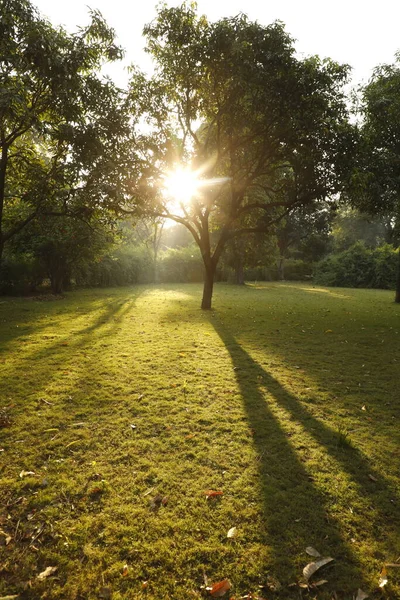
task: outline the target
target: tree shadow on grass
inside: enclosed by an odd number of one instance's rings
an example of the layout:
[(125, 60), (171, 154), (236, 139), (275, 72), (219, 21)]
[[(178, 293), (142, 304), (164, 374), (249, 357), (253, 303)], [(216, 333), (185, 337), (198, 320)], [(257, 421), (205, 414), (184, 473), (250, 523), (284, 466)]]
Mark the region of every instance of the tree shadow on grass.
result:
[[(352, 447), (343, 447), (342, 433), (333, 430), (310, 414), (307, 409), (274, 378), (252, 358), (223, 324), (214, 318), (212, 323), (231, 356), (249, 425), (253, 432), (254, 444), (258, 454), (260, 479), (266, 519), (266, 529), (265, 544), (272, 548), (271, 561), (276, 573), (285, 572), (291, 576), (300, 575), (293, 572), (293, 564), (300, 559), (306, 561), (305, 548), (310, 545), (315, 546), (325, 556), (330, 555), (336, 559), (334, 575), (328, 576), (331, 581), (335, 581), (334, 589), (352, 593), (357, 586), (363, 587), (362, 572), (347, 532), (343, 535), (343, 525), (331, 514), (328, 506), (332, 499), (313, 484), (312, 470), (307, 470), (304, 463), (291, 444), (289, 434), (282, 428), (273, 406), (281, 409), (310, 436), (339, 464), (342, 471), (348, 476), (378, 515), (380, 520), (393, 524), (391, 539), (380, 540), (382, 549), (393, 552), (399, 542), (395, 527), (399, 520), (394, 503), (396, 499), (395, 492), (379, 474), (375, 473), (362, 454)], [(328, 473), (334, 485), (335, 473)], [(377, 522), (377, 536), (380, 530)]]
[[(101, 311), (93, 321), (80, 330), (68, 331), (61, 337), (55, 336), (54, 341), (16, 358), (13, 362), (12, 371), (6, 373), (4, 378), (0, 378), (0, 391), (15, 390), (15, 406), (24, 412), (29, 402), (25, 397), (18, 401), (18, 390), (21, 379), (32, 379), (32, 386), (29, 394), (31, 401), (37, 399), (44, 388), (48, 388), (52, 380), (58, 376), (58, 370), (68, 368), (71, 361), (76, 361), (77, 353), (90, 349), (93, 342), (93, 334), (97, 333), (103, 337), (111, 336), (128, 310), (132, 309), (132, 301), (137, 300), (137, 294), (134, 298), (128, 298), (106, 299), (102, 305), (93, 307), (96, 311)], [(93, 306), (92, 301), (89, 306)]]

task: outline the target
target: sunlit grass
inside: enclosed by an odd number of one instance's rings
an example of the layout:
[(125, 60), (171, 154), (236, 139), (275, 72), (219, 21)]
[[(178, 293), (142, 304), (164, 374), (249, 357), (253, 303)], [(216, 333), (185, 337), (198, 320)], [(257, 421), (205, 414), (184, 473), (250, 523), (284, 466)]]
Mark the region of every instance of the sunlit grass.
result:
[[(315, 577), (329, 580), (309, 597), (351, 599), (359, 588), (376, 593), (382, 564), (395, 562), (400, 556), (399, 521), (399, 416), (400, 311), (389, 292), (316, 288), (311, 285), (271, 284), (245, 287), (216, 286), (215, 312), (205, 313), (198, 308), (201, 286), (163, 286), (75, 292), (56, 302), (3, 299), (0, 305), (2, 464), (0, 527), (2, 531), (0, 595), (21, 593), (21, 598), (71, 599), (112, 597), (117, 600), (134, 598), (183, 599), (204, 596), (204, 572), (211, 583), (228, 577), (232, 583), (231, 598), (254, 592), (264, 597), (299, 598), (300, 587), (288, 586), (301, 580), (302, 568), (312, 560), (304, 551), (310, 545), (336, 560)], [(386, 598), (400, 595), (399, 570), (390, 571)], [(36, 576), (48, 566), (58, 566), (56, 574), (41, 582)], [(223, 496), (207, 501), (205, 490), (223, 490)], [(230, 527), (238, 528), (235, 539), (225, 538)], [(21, 471), (34, 471), (34, 475), (20, 476)], [(271, 592), (278, 579), (281, 589)]]

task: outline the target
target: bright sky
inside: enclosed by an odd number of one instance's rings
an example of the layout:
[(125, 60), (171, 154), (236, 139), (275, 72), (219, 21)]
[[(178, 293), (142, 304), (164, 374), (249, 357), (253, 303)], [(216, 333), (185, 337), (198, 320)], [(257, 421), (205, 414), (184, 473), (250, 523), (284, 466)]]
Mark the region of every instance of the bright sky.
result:
[[(244, 12), (252, 19), (266, 25), (277, 19), (285, 23), (287, 32), (297, 40), (295, 46), (300, 55), (318, 54), (322, 57), (329, 57), (339, 62), (350, 64), (353, 68), (352, 82), (357, 84), (368, 80), (374, 67), (379, 64), (393, 62), (395, 52), (400, 50), (400, 0), (370, 0), (338, 0), (329, 2), (321, 0), (198, 0), (198, 10), (212, 20)], [(125, 65), (136, 63), (143, 69), (150, 69), (150, 58), (143, 52), (144, 42), (141, 34), (144, 25), (155, 17), (156, 11), (154, 2), (128, 0), (33, 0), (40, 11), (56, 25), (62, 24), (71, 31), (88, 22), (88, 5), (101, 11), (109, 24), (116, 30), (120, 43), (126, 50)], [(110, 73), (121, 86), (128, 80), (126, 73), (120, 65)], [(168, 5), (180, 5), (179, 1), (167, 0)]]

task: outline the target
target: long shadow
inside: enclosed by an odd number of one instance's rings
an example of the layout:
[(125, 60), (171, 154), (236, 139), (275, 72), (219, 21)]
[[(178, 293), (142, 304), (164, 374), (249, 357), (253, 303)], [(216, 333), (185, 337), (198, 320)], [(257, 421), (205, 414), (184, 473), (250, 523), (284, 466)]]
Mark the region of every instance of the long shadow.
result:
[[(387, 481), (374, 471), (360, 452), (351, 447), (343, 447), (341, 433), (331, 429), (312, 415), (273, 377), (252, 358), (223, 324), (216, 318), (210, 320), (230, 354), (250, 427), (254, 431), (253, 439), (259, 458), (259, 469), (264, 505), (264, 510), (267, 521), (265, 543), (273, 548), (271, 559), (278, 574), (283, 565), (289, 573), (294, 560), (309, 544), (317, 547), (323, 554), (335, 557), (337, 566), (334, 579), (337, 591), (343, 581), (342, 591), (349, 593), (358, 586), (363, 588), (363, 576), (350, 539), (342, 539), (341, 525), (329, 511), (330, 498), (322, 494), (312, 482), (312, 472), (308, 471), (290, 443), (288, 435), (283, 429), (269, 402), (282, 409), (333, 458), (339, 463), (342, 469), (358, 487), (359, 493), (366, 497), (381, 519), (392, 524), (392, 534), (389, 539), (381, 540), (383, 547), (387, 548), (389, 557), (400, 542), (396, 528), (400, 521), (394, 502), (396, 494)], [(346, 588), (345, 580), (354, 582), (352, 590)], [(332, 472), (331, 476), (333, 484), (335, 476)]]
[[(85, 347), (89, 347), (93, 340), (92, 336), (94, 332), (102, 333), (104, 337), (112, 334), (114, 330), (125, 314), (131, 307), (131, 301), (138, 298), (136, 293), (135, 298), (120, 298), (105, 299), (103, 309), (94, 321), (78, 331), (67, 332), (64, 339), (58, 338), (50, 344), (35, 351), (26, 354), (14, 362), (13, 371), (5, 374), (5, 385), (8, 389), (15, 382), (15, 387), (17, 391), (20, 378), (27, 376), (33, 371), (36, 386), (32, 389), (32, 394), (37, 397), (43, 386), (49, 386), (50, 382), (57, 376), (57, 371), (54, 367), (54, 359), (68, 369), (69, 360), (73, 358), (78, 351), (82, 351)], [(22, 410), (26, 405), (26, 398), (20, 401)], [(0, 391), (1, 387), (1, 377), (0, 379)]]

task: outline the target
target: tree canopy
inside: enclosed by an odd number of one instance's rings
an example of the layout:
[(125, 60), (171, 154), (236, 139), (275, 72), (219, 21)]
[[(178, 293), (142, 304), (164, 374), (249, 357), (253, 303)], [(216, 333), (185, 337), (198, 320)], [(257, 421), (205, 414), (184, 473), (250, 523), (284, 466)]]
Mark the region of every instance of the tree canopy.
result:
[(109, 28), (98, 11), (91, 11), (91, 23), (74, 34), (69, 34), (61, 28), (55, 28), (38, 13), (28, 0), (0, 0), (0, 136), (0, 256), (5, 243), (41, 214), (67, 215), (88, 219), (94, 207), (101, 206), (103, 210), (112, 203), (118, 188), (116, 183), (123, 164), (123, 157), (119, 149), (130, 133), (128, 120), (123, 110), (124, 97), (112, 82), (101, 77), (98, 72), (104, 62), (120, 58), (123, 52), (115, 43), (113, 30)]
[[(384, 215), (392, 231), (390, 240), (398, 246), (400, 241), (400, 53), (393, 65), (382, 65), (376, 68), (370, 82), (363, 88), (360, 109), (363, 120), (359, 132), (357, 160), (354, 167), (348, 190), (348, 198), (352, 205), (372, 215)], [(396, 295), (396, 302), (400, 302), (400, 252), (399, 254), (399, 266)]]
[[(149, 210), (183, 224), (190, 230), (202, 253), (206, 274), (202, 308), (210, 308), (215, 269), (227, 241), (248, 233), (265, 232), (295, 207), (324, 199), (340, 190), (347, 119), (347, 111), (342, 86), (346, 80), (348, 67), (314, 57), (302, 60), (295, 57), (293, 42), (280, 22), (265, 26), (249, 21), (244, 14), (211, 23), (190, 4), (175, 8), (161, 8), (156, 19), (145, 28), (147, 47), (155, 62), (155, 75), (149, 79), (136, 72), (131, 80), (131, 100), (135, 110), (144, 114), (151, 132), (151, 139), (145, 159), (147, 166), (143, 180), (152, 199), (146, 202)], [(160, 191), (163, 174), (175, 166), (182, 165), (196, 171), (200, 180), (198, 191), (189, 202), (178, 207), (171, 205)]]

